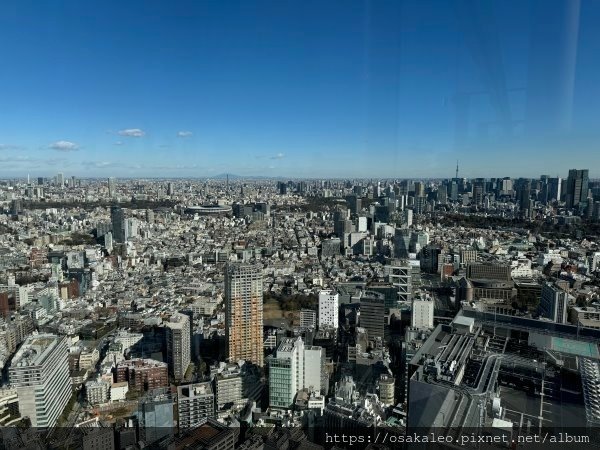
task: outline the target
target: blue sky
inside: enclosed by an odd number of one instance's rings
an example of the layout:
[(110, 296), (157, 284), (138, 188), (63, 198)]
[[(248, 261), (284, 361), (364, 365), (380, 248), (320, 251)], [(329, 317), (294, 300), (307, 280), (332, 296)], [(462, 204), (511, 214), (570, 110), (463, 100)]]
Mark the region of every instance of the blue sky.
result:
[(458, 158), (463, 176), (511, 176), (566, 175), (568, 167), (589, 168), (592, 176), (600, 176), (600, 82), (600, 3), (589, 1), (478, 1), (474, 0), (382, 1), (105, 1), (101, 2), (4, 0), (0, 4), (0, 176), (47, 176), (61, 171), (68, 175), (85, 176), (170, 177), (209, 176), (223, 173), (291, 177), (451, 177)]

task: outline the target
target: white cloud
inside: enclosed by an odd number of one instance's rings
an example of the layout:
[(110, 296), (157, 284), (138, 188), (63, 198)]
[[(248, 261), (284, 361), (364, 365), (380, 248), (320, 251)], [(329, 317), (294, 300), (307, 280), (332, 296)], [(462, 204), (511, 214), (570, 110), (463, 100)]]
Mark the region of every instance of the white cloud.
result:
[(272, 155), (270, 159), (283, 159), (285, 155), (282, 153), (278, 153), (277, 155), (273, 156)]
[(146, 133), (142, 130), (137, 128), (134, 128), (130, 129), (124, 129), (119, 131), (118, 134), (122, 136), (133, 137), (143, 137)]
[(114, 145), (121, 146), (119, 145), (123, 145), (123, 141), (116, 141)]
[(177, 134), (178, 137), (183, 137), (181, 138), (190, 137), (193, 135), (193, 132), (189, 131), (179, 131)]
[(50, 145), (51, 149), (63, 152), (77, 151), (80, 147), (75, 143), (69, 141), (61, 140)]

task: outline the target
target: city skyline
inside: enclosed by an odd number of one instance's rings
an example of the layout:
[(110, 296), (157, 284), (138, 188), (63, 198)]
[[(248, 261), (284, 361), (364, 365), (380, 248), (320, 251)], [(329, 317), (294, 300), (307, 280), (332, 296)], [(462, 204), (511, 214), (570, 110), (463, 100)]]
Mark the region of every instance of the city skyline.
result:
[[(10, 69), (0, 75), (0, 91), (4, 107), (0, 115), (0, 177), (48, 176), (60, 171), (82, 177), (205, 177), (228, 172), (244, 176), (366, 178), (450, 178), (458, 158), (463, 177), (490, 177), (499, 172), (516, 177), (530, 175), (532, 165), (540, 173), (563, 176), (562, 167), (591, 167), (591, 178), (600, 176), (595, 144), (600, 136), (593, 106), (600, 98), (596, 83), (600, 66), (594, 58), (600, 40), (594, 22), (600, 15), (600, 6), (590, 2), (515, 2), (432, 4), (405, 1), (387, 5), (363, 3), (343, 8), (341, 3), (263, 3), (232, 8), (217, 3), (127, 4), (107, 3), (88, 16), (74, 3), (49, 6), (12, 2), (4, 4), (0, 39), (14, 44), (3, 55)], [(469, 17), (487, 31), (456, 18)], [(531, 19), (543, 17), (544, 27)]]
[(525, 448), (538, 443), (598, 447), (600, 418), (600, 125), (600, 0), (358, 0), (241, 0), (139, 0), (102, 2), (6, 0), (0, 3), (0, 238), (0, 436), (3, 448), (78, 449), (155, 448), (250, 449), (412, 448), (411, 444), (472, 448)]

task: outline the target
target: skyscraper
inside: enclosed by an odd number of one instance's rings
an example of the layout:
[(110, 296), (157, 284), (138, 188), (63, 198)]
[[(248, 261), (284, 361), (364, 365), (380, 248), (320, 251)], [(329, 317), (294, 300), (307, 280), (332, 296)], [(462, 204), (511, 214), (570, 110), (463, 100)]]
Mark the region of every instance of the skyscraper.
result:
[(519, 204), (520, 210), (524, 213), (531, 214), (531, 185), (530, 181), (525, 181), (522, 185), (519, 191)]
[(130, 239), (138, 236), (138, 220), (135, 218), (127, 218), (125, 221), (125, 235), (124, 237), (125, 241), (130, 240)]
[(58, 186), (63, 187), (64, 185), (64, 177), (63, 173), (58, 173), (56, 178), (57, 184)]
[(339, 294), (330, 290), (324, 290), (319, 292), (318, 328), (329, 327), (338, 328), (339, 318)]
[(459, 194), (458, 187), (458, 183), (454, 181), (453, 181), (450, 186), (450, 196), (451, 200), (455, 202), (458, 201), (458, 192)]
[(109, 198), (114, 198), (116, 193), (116, 187), (115, 178), (113, 177), (109, 177), (108, 180), (108, 194)]
[(437, 197), (438, 203), (443, 205), (447, 204), (447, 199), (448, 201), (447, 194), (447, 185), (441, 184), (438, 188), (437, 193)]
[(170, 371), (177, 382), (183, 380), (187, 369), (191, 361), (191, 342), (190, 321), (188, 315), (177, 313), (172, 315), (166, 324), (167, 330), (167, 359)]
[(567, 180), (566, 204), (567, 208), (575, 208), (579, 207), (581, 203), (585, 204), (588, 194), (589, 175), (587, 169), (578, 170), (576, 169), (570, 169)]
[(548, 185), (547, 189), (548, 191), (547, 198), (548, 202), (561, 199), (562, 180), (559, 176), (555, 178), (548, 178)]
[(119, 243), (125, 243), (125, 221), (123, 209), (117, 206), (111, 206), (111, 219), (112, 227), (113, 241)]
[(226, 337), (228, 358), (231, 363), (239, 360), (248, 360), (259, 366), (263, 366), (263, 281), (260, 267), (248, 264), (230, 263), (225, 267), (225, 296), (226, 318)]
[(385, 295), (370, 291), (367, 291), (360, 300), (360, 326), (366, 329), (368, 334), (369, 339), (379, 338), (384, 339), (385, 315)]
[(473, 185), (473, 199), (474, 203), (478, 206), (482, 206), (483, 204), (484, 186), (481, 182), (477, 182), (477, 183)]
[(420, 182), (418, 181), (414, 183), (415, 197), (424, 197), (425, 195), (425, 186), (423, 182)]
[(71, 381), (69, 375), (68, 352), (66, 337), (49, 334), (34, 334), (27, 338), (11, 361), (9, 372), (9, 380), (11, 385), (16, 388), (19, 399), (19, 409), (21, 416), (28, 416), (33, 427), (45, 428), (54, 426), (71, 397)]

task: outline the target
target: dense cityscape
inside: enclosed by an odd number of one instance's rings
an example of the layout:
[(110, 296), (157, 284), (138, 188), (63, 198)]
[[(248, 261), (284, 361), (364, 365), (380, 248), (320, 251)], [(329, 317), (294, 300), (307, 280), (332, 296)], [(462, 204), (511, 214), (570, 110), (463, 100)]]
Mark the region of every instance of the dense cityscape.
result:
[(323, 444), (321, 430), (353, 430), (357, 435), (379, 429), (407, 437), (412, 430), (431, 431), (456, 442), (473, 433), (522, 442), (547, 427), (590, 429), (600, 424), (600, 181), (590, 180), (588, 169), (572, 169), (560, 176), (525, 178), (461, 178), (458, 163), (452, 179), (306, 179), (244, 178), (227, 174), (209, 179), (169, 179), (79, 178), (62, 172), (51, 178), (6, 179), (0, 182), (0, 360), (1, 371), (0, 420), (3, 446), (15, 448), (95, 448), (316, 449)]
[(407, 450), (468, 449), (555, 450), (600, 448), (600, 15), (600, 1), (590, 0), (160, 0), (46, 1), (0, 0), (0, 450)]

